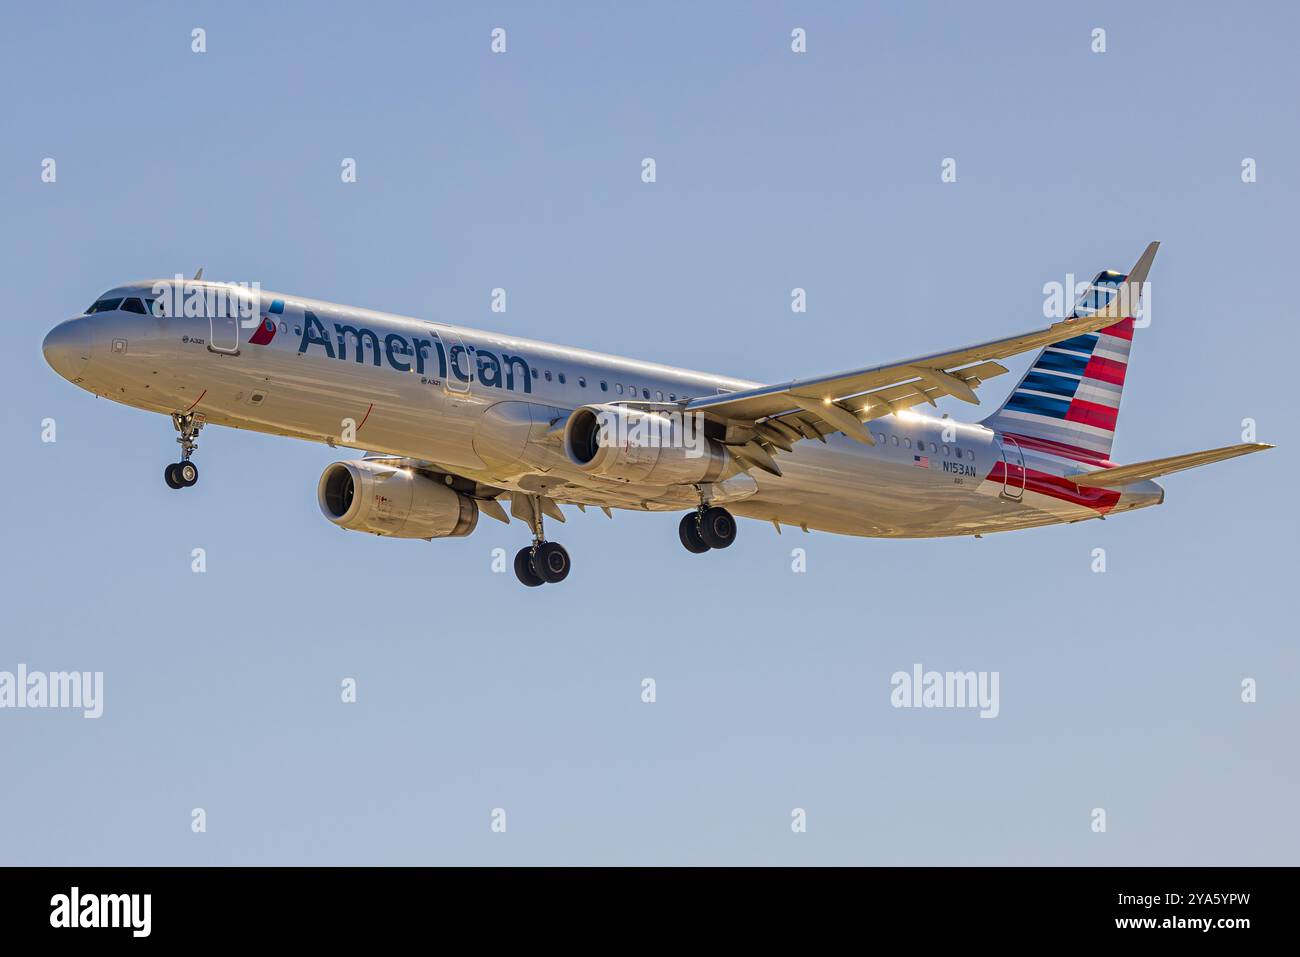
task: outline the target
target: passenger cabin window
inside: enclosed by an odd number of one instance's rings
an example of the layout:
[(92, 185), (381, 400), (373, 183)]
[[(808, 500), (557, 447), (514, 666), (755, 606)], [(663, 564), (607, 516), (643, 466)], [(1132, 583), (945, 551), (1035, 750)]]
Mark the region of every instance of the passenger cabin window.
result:
[(566, 383), (566, 378), (564, 373), (558, 373), (558, 381), (561, 385)]
[(129, 312), (142, 315), (147, 314), (144, 306), (140, 298), (136, 297), (131, 297), (124, 300), (122, 307), (123, 311)]
[(650, 400), (650, 391), (647, 389), (642, 390), (644, 400)]
[(121, 305), (123, 300), (120, 298), (107, 298), (96, 301), (86, 312), (87, 315), (118, 310)]
[(656, 391), (655, 396), (657, 401), (663, 401), (664, 395), (662, 391)]
[(959, 448), (955, 448), (955, 457), (959, 459), (963, 458), (963, 453), (962, 449), (958, 447)]
[(893, 435), (891, 438), (891, 445), (895, 446), (895, 447), (899, 445), (899, 440), (897, 435)]
[(904, 447), (911, 450), (912, 444), (912, 440), (909, 438), (904, 438)]
[(547, 382), (552, 381), (552, 372), (548, 370), (544, 372), (544, 377)]
[(600, 383), (600, 388), (602, 392), (608, 391), (608, 386), (606, 381), (602, 380)]
[(577, 381), (580, 388), (586, 388), (586, 382), (585, 377), (580, 376)]
[(617, 384), (615, 386), (617, 394), (623, 394), (624, 388), (622, 384)]

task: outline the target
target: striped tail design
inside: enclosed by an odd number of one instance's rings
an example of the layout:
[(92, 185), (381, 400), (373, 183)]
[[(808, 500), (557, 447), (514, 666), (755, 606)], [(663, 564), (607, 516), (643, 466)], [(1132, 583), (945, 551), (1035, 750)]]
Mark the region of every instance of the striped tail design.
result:
[[(987, 427), (1009, 435), (1025, 447), (1097, 466), (1109, 461), (1133, 335), (1134, 321), (1130, 316), (1095, 333), (1086, 333), (1043, 349), (1003, 406), (982, 423)], [(1098, 275), (1070, 314), (1075, 318), (1092, 314), (1108, 304), (1128, 277), (1106, 270)]]

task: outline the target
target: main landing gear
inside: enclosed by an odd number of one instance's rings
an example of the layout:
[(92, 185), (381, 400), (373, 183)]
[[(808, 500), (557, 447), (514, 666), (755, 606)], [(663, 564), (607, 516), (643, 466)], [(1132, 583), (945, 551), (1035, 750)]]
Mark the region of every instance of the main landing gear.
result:
[(567, 577), (571, 568), (571, 561), (567, 550), (558, 543), (545, 541), (540, 508), (534, 508), (535, 514), (532, 545), (522, 549), (515, 555), (514, 568), (517, 577), (525, 586), (534, 587), (547, 583), (559, 583)]
[(702, 503), (696, 511), (688, 513), (683, 517), (679, 526), (679, 537), (684, 547), (690, 552), (700, 554), (712, 549), (721, 549), (730, 546), (735, 540), (737, 528), (734, 518), (726, 509)]
[(197, 465), (190, 461), (192, 455), (197, 449), (197, 437), (204, 424), (204, 417), (200, 414), (172, 413), (173, 424), (179, 436), (176, 440), (182, 449), (181, 461), (166, 466), (164, 473), (165, 482), (172, 489), (190, 488), (197, 483), (198, 475)]

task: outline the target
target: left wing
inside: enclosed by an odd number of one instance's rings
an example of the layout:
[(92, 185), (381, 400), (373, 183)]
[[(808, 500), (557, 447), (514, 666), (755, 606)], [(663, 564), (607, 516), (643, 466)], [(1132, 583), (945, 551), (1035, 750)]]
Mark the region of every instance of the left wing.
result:
[[(770, 446), (790, 451), (791, 443), (807, 437), (825, 440), (826, 435), (839, 431), (864, 444), (875, 444), (864, 422), (948, 395), (978, 405), (974, 389), (990, 378), (1008, 372), (997, 360), (1105, 328), (1130, 314), (1129, 303), (1136, 304), (1136, 295), (1119, 295), (1095, 314), (1058, 321), (1047, 328), (954, 350), (874, 367), (762, 387), (746, 391), (694, 399), (683, 407), (685, 411), (698, 411), (729, 426), (754, 433), (754, 441), (733, 450), (744, 456), (746, 447), (754, 451), (749, 464), (780, 474), (770, 461)], [(1128, 275), (1125, 286), (1130, 290), (1142, 288), (1159, 245), (1151, 242)]]

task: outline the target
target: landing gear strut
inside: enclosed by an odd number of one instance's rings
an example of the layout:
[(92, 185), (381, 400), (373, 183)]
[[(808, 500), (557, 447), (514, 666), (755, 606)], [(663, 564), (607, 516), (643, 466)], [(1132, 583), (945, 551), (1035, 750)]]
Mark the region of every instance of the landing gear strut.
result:
[(559, 583), (567, 577), (571, 568), (571, 561), (566, 549), (558, 543), (545, 541), (541, 508), (534, 502), (533, 543), (516, 554), (514, 561), (514, 570), (519, 581), (530, 588), (547, 583)]
[(703, 499), (698, 509), (683, 516), (679, 526), (679, 537), (684, 547), (692, 553), (700, 554), (712, 549), (721, 549), (730, 546), (735, 540), (737, 528), (734, 518), (725, 508), (710, 506)]
[(198, 477), (198, 467), (189, 460), (198, 447), (196, 439), (205, 422), (203, 414), (172, 413), (173, 426), (180, 435), (176, 440), (181, 446), (182, 452), (181, 461), (166, 466), (164, 476), (166, 484), (173, 489), (187, 488), (196, 484)]

